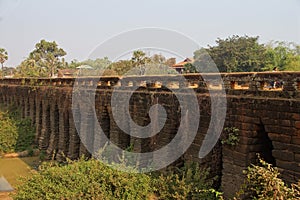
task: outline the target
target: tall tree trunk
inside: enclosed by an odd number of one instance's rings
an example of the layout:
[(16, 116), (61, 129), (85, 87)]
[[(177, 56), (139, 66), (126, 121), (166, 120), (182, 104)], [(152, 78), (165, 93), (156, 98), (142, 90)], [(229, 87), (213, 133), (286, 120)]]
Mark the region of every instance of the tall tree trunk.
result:
[(3, 78), (4, 76), (3, 67), (3, 63), (1, 63), (1, 72)]

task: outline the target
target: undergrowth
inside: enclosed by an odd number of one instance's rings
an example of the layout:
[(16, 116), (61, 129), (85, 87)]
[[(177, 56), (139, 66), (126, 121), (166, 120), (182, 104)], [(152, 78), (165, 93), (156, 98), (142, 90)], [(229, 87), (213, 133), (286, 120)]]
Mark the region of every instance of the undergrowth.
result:
[(18, 129), (14, 121), (8, 117), (7, 113), (0, 112), (0, 153), (4, 153), (13, 152), (15, 149), (17, 143), (18, 135)]
[(237, 194), (236, 199), (245, 199), (266, 200), (291, 200), (300, 199), (300, 181), (296, 184), (292, 184), (289, 187), (280, 177), (279, 179), (280, 174), (277, 168), (266, 162), (259, 157), (260, 164), (256, 165), (252, 165), (247, 168), (244, 172), (246, 175), (246, 179), (244, 184), (241, 189)]
[(176, 172), (169, 172), (158, 174), (153, 174), (135, 173), (138, 171), (126, 172), (117, 170), (95, 159), (86, 160), (83, 158), (75, 162), (70, 160), (68, 164), (47, 163), (40, 166), (40, 171), (27, 178), (22, 178), (22, 184), (17, 187), (17, 193), (13, 196), (15, 200), (30, 199), (95, 199), (114, 200), (125, 199), (136, 199), (140, 200), (149, 199), (210, 199), (222, 199), (221, 194), (211, 188), (211, 182), (206, 180), (206, 176), (208, 172), (204, 170), (200, 170), (198, 165), (190, 165), (180, 169)]
[(35, 133), (35, 129), (32, 125), (31, 121), (29, 118), (23, 119), (20, 117), (20, 113), (18, 109), (15, 107), (10, 107), (5, 109), (1, 106), (0, 113), (0, 154), (3, 153), (19, 152), (20, 151), (28, 150), (32, 149), (32, 147), (34, 140)]

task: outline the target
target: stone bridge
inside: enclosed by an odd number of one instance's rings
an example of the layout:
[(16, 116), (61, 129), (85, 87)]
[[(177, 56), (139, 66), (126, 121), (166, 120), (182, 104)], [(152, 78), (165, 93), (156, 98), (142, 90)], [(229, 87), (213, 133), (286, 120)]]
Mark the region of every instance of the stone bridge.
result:
[[(300, 72), (270, 72), (266, 73), (221, 73), (223, 83), (214, 78), (217, 74), (188, 74), (184, 75), (186, 82), (182, 83), (177, 81), (176, 76), (104, 77), (95, 77), (40, 79), (21, 78), (17, 79), (0, 79), (0, 104), (18, 106), (21, 110), (22, 117), (29, 117), (36, 128), (36, 142), (39, 149), (45, 151), (49, 156), (53, 156), (58, 160), (62, 160), (66, 157), (76, 160), (81, 154), (91, 156), (79, 138), (75, 125), (79, 124), (80, 130), (88, 132), (91, 139), (96, 138), (95, 124), (90, 112), (80, 113), (81, 120), (74, 119), (72, 112), (72, 92), (75, 85), (95, 88), (95, 108), (99, 124), (104, 132), (111, 142), (124, 149), (132, 146), (134, 152), (146, 152), (161, 148), (170, 142), (175, 135), (180, 124), (180, 105), (172, 91), (180, 91), (184, 88), (191, 88), (196, 95), (199, 107), (200, 119), (197, 135), (188, 149), (174, 164), (182, 163), (182, 161), (197, 161), (202, 166), (210, 168), (212, 176), (218, 175), (218, 183), (225, 192), (225, 196), (231, 196), (243, 182), (244, 176), (242, 172), (250, 163), (257, 163), (257, 154), (280, 169), (283, 179), (289, 183), (298, 181), (300, 177)], [(115, 88), (122, 88), (126, 91), (133, 87), (139, 88), (132, 94), (130, 101), (130, 116), (137, 125), (144, 126), (150, 123), (149, 109), (153, 104), (158, 103), (164, 107), (168, 116), (164, 126), (160, 132), (151, 138), (140, 139), (125, 133), (118, 127), (112, 115), (111, 95)], [(207, 156), (199, 159), (199, 152), (211, 120), (211, 94), (222, 90), (226, 92), (227, 108), (224, 127), (234, 127), (239, 129), (239, 143), (233, 146), (220, 143), (222, 139), (226, 138), (228, 133), (224, 131), (217, 143)], [(279, 88), (272, 88), (274, 81), (281, 84)], [(78, 108), (76, 112), (80, 112), (80, 104)]]

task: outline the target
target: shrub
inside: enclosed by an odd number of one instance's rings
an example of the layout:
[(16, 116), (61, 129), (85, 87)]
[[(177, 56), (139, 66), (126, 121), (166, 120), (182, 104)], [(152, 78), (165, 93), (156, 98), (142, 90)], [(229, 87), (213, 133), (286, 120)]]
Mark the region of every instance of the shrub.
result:
[(280, 174), (276, 168), (259, 158), (260, 162), (260, 165), (253, 165), (249, 166), (245, 173), (247, 178), (245, 183), (242, 189), (238, 194), (237, 198), (238, 200), (242, 194), (248, 198), (262, 200), (270, 200), (277, 199), (281, 200), (292, 199), (300, 199), (300, 184), (298, 183), (297, 185), (293, 184), (289, 188), (283, 181), (283, 180), (278, 177)]
[(235, 127), (227, 127), (223, 129), (225, 130), (224, 131), (227, 137), (221, 141), (222, 144), (226, 144), (232, 146), (234, 146), (238, 144), (239, 140), (239, 129)]
[(23, 151), (32, 148), (32, 145), (34, 141), (35, 133), (35, 129), (31, 124), (31, 120), (27, 118), (25, 119), (21, 119), (19, 113), (17, 109), (7, 109), (10, 111), (4, 112), (0, 112), (0, 153), (7, 153), (19, 151)]
[(127, 173), (115, 170), (99, 161), (92, 159), (86, 161), (82, 158), (81, 160), (65, 165), (61, 166), (57, 164), (53, 166), (46, 164), (42, 165), (39, 173), (35, 173), (30, 177), (22, 179), (23, 184), (22, 184), (17, 187), (17, 192), (14, 197), (14, 199), (60, 199), (105, 199), (109, 200), (114, 199), (147, 199), (147, 197), (152, 191), (150, 185), (151, 181), (149, 176), (145, 174), (131, 173)]
[(18, 136), (17, 127), (14, 121), (7, 116), (7, 113), (0, 112), (0, 153), (6, 153), (13, 152), (17, 141)]
[(160, 174), (158, 178), (154, 180), (154, 185), (155, 191), (159, 198), (160, 199), (203, 199), (211, 200), (218, 199), (222, 199), (221, 194), (212, 188), (213, 180), (208, 180), (209, 170), (201, 169), (197, 163), (187, 163), (183, 168), (175, 170), (171, 170), (164, 174)]
[(29, 150), (33, 148), (31, 147), (33, 144), (35, 136), (35, 129), (32, 125), (31, 119), (27, 118), (23, 119), (16, 119), (16, 124), (18, 132), (18, 137), (15, 149), (15, 151), (20, 151)]
[[(34, 173), (31, 177), (23, 178), (21, 185), (17, 186), (17, 191), (13, 196), (15, 200), (28, 199), (104, 199), (110, 200), (113, 199), (136, 199), (140, 200), (151, 199), (221, 199), (220, 194), (211, 188), (211, 182), (206, 180), (207, 172), (199, 169), (198, 165), (190, 165), (178, 170), (177, 172), (169, 172), (166, 174), (141, 174), (134, 170), (130, 173), (119, 171), (95, 159), (85, 160), (82, 157), (79, 161), (75, 161), (65, 165), (49, 162), (40, 166), (40, 172)], [(122, 165), (117, 166), (122, 168)]]

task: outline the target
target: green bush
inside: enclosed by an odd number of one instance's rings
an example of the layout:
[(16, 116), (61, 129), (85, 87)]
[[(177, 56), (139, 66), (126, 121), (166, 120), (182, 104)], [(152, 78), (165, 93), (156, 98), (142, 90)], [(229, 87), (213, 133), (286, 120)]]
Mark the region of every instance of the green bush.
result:
[[(40, 171), (27, 178), (23, 178), (22, 184), (17, 187), (17, 192), (13, 196), (15, 200), (28, 199), (92, 199), (105, 199), (109, 200), (114, 199), (135, 199), (141, 200), (148, 199), (221, 199), (220, 194), (211, 188), (211, 182), (206, 180), (207, 172), (199, 169), (198, 165), (191, 166), (187, 166), (175, 172), (164, 174), (144, 174), (138, 173), (134, 170), (130, 173), (119, 171), (94, 159), (86, 160), (82, 159), (65, 165), (54, 164), (52, 162), (41, 165)], [(122, 168), (122, 165), (117, 166)]]
[(31, 120), (27, 118), (25, 119), (21, 119), (19, 113), (16, 109), (7, 109), (10, 111), (4, 112), (0, 112), (0, 153), (6, 153), (22, 151), (29, 149), (31, 149), (34, 141), (35, 133), (35, 128), (31, 125)]
[(17, 143), (18, 133), (16, 124), (13, 120), (8, 117), (6, 113), (0, 112), (0, 153), (6, 153), (13, 152)]
[(235, 199), (240, 199), (240, 197), (244, 195), (247, 199), (268, 200), (279, 199), (277, 200), (300, 199), (300, 183), (296, 184), (292, 184), (291, 187), (287, 186), (283, 181), (283, 180), (278, 177), (280, 174), (278, 171), (278, 169), (267, 163), (260, 158), (260, 165), (253, 165), (249, 166), (245, 173), (247, 178), (245, 183), (238, 195)]
[(31, 119), (27, 118), (23, 119), (16, 120), (16, 124), (18, 132), (18, 136), (17, 143), (15, 149), (15, 151), (21, 151), (33, 149), (32, 148), (31, 146), (33, 145), (35, 136), (35, 129), (32, 125)]
[(52, 199), (105, 199), (109, 200), (114, 199), (147, 199), (147, 196), (152, 193), (151, 184), (151, 180), (149, 176), (145, 174), (131, 173), (127, 173), (116, 170), (96, 160), (92, 159), (86, 161), (83, 159), (66, 165), (60, 166), (57, 164), (53, 166), (43, 164), (39, 173), (34, 174), (30, 177), (23, 179), (23, 183), (17, 187), (17, 192), (13, 198), (18, 200), (22, 199)]
[(212, 188), (213, 180), (208, 180), (209, 171), (207, 170), (201, 169), (197, 163), (187, 163), (182, 169), (172, 170), (164, 174), (160, 174), (159, 178), (154, 180), (155, 182), (156, 194), (158, 194), (159, 199), (196, 199), (212, 199), (210, 200), (217, 199), (222, 199), (221, 194)]
[(224, 133), (225, 133), (227, 137), (222, 140), (221, 142), (222, 144), (226, 144), (232, 146), (234, 146), (238, 144), (239, 140), (239, 129), (235, 127), (227, 127), (225, 128), (224, 129)]

